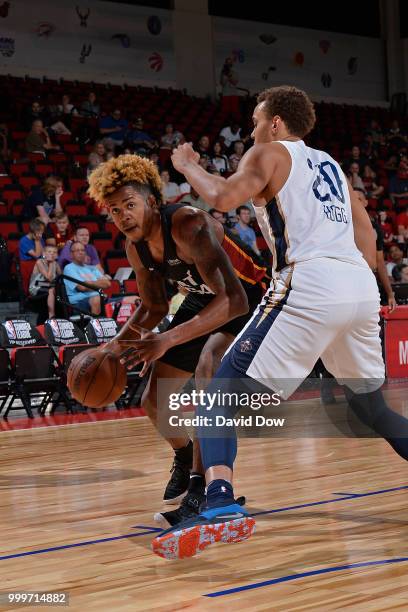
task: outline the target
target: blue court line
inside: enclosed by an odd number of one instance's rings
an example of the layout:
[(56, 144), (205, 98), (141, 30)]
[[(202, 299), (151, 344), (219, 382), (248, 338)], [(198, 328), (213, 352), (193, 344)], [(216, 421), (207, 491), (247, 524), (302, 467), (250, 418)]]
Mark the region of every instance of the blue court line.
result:
[(291, 506), (275, 509), (251, 513), (250, 512), (251, 516), (259, 516), (268, 514), (284, 512), (286, 511), (316, 506), (334, 503), (343, 501), (348, 500), (362, 498), (377, 495), (385, 493), (399, 491), (408, 489), (408, 485), (404, 486), (381, 490), (369, 492), (370, 493), (354, 494), (348, 493), (343, 495), (344, 497), (333, 499), (326, 500)]
[(156, 531), (156, 528), (149, 528), (148, 527), (149, 531), (140, 532), (136, 533), (125, 534), (125, 535), (93, 540), (58, 546), (19, 553), (1, 556), (0, 555), (0, 560), (4, 560), (21, 557), (40, 554), (62, 550), (72, 548), (85, 546), (119, 540), (147, 535), (150, 535)]
[[(145, 530), (141, 532), (126, 534), (124, 535), (87, 541), (47, 548), (0, 556), (0, 561), (4, 560), (57, 551), (77, 547), (85, 546), (136, 537), (146, 535), (150, 535), (154, 533), (164, 531), (160, 528), (140, 525), (136, 525), (132, 528), (139, 528)], [(277, 513), (295, 509), (299, 509), (319, 505), (331, 503), (368, 496), (408, 489), (408, 485), (361, 494), (344, 494), (348, 496), (342, 498), (326, 500), (319, 502), (315, 502), (293, 506), (258, 512), (250, 514), (253, 516), (258, 516), (273, 513)]]
[(374, 561), (362, 562), (343, 565), (330, 567), (322, 569), (308, 571), (297, 574), (293, 574), (273, 579), (229, 589), (205, 594), (203, 596), (213, 598), (233, 594), (239, 592), (260, 588), (272, 585), (296, 580), (302, 578), (352, 569), (375, 566), (400, 563), (408, 561), (408, 557), (401, 557)]

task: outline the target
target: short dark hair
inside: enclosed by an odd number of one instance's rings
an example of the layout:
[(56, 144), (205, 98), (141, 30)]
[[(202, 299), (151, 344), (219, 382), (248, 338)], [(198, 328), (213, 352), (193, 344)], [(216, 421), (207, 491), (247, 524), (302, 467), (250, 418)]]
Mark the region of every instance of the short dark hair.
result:
[(315, 112), (313, 104), (307, 94), (302, 90), (292, 86), (281, 86), (267, 89), (260, 93), (257, 98), (257, 103), (265, 102), (264, 107), (264, 111), (269, 119), (278, 114), (285, 123), (290, 133), (295, 136), (302, 138), (308, 134), (313, 129), (316, 119)]
[(245, 205), (242, 205), (238, 207), (237, 206), (236, 213), (239, 216), (241, 212), (241, 211), (245, 210), (249, 212), (251, 212), (250, 208), (249, 207)]
[(40, 230), (44, 231), (45, 227), (45, 223), (39, 218), (33, 218), (29, 223), (29, 228), (31, 232), (41, 231)]

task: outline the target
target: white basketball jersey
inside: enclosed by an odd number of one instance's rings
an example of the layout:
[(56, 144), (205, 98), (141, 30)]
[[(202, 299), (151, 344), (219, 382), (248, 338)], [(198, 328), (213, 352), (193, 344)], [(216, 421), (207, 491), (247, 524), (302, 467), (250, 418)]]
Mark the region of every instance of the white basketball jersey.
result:
[(364, 266), (368, 266), (355, 244), (350, 199), (345, 175), (337, 162), (327, 153), (306, 146), (303, 141), (279, 141), (287, 149), (291, 157), (291, 169), (287, 181), (275, 198), (264, 207), (254, 206), (257, 219), (261, 230), (273, 256), (273, 269), (278, 271), (291, 264), (322, 257), (327, 257)]

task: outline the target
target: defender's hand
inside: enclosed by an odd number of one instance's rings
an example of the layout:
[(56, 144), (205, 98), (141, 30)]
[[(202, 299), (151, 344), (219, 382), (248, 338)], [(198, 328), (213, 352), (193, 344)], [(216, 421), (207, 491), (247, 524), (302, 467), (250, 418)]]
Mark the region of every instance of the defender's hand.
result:
[(195, 151), (189, 143), (184, 143), (173, 150), (173, 153), (171, 157), (174, 168), (183, 174), (183, 170), (191, 163), (198, 164), (200, 157), (199, 153)]

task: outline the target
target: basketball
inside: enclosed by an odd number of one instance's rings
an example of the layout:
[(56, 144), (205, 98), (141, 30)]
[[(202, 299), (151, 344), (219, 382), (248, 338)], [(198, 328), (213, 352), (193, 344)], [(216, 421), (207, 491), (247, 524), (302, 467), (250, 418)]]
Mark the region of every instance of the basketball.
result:
[(69, 366), (67, 378), (67, 384), (73, 398), (83, 405), (95, 408), (106, 406), (119, 399), (125, 388), (127, 379), (126, 370), (124, 366), (120, 363), (118, 356), (110, 352), (103, 352), (97, 348), (92, 348), (81, 353), (74, 358)]

